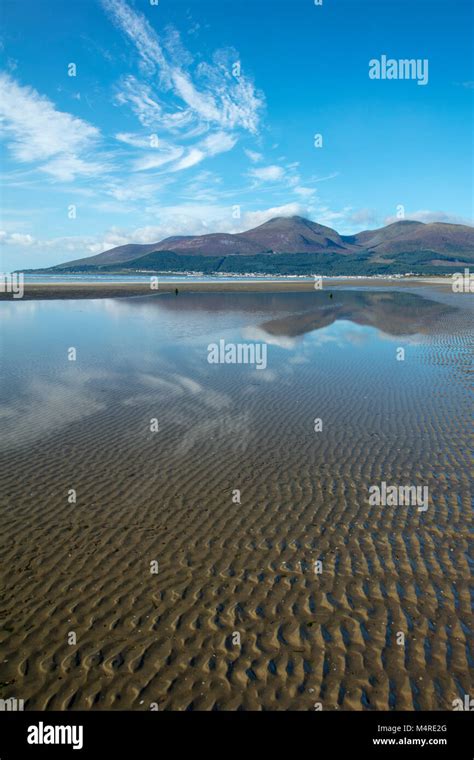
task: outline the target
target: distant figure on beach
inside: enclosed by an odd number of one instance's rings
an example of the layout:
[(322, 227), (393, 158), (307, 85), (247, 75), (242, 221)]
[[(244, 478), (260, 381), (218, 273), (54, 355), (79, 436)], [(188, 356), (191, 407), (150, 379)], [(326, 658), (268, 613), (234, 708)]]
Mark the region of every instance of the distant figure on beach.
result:
[(175, 295), (178, 295), (178, 290), (176, 287), (175, 291)]

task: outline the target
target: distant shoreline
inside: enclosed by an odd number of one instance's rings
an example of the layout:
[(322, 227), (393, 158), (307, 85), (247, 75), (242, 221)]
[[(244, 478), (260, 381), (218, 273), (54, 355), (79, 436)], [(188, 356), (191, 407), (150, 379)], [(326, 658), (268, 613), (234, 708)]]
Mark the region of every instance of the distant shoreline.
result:
[[(214, 292), (222, 293), (233, 292), (310, 292), (315, 289), (313, 280), (292, 279), (286, 280), (254, 280), (250, 279), (227, 281), (185, 281), (181, 280), (160, 282), (158, 289), (152, 289), (149, 282), (136, 283), (116, 282), (103, 283), (99, 282), (24, 282), (24, 296), (20, 299), (14, 299), (12, 293), (0, 292), (0, 301), (97, 299), (154, 296), (173, 293), (199, 292), (207, 293)], [(377, 276), (364, 278), (354, 277), (323, 278), (323, 289), (342, 287), (416, 287), (422, 285), (430, 285), (451, 289), (452, 282), (451, 277), (412, 277), (398, 278)]]

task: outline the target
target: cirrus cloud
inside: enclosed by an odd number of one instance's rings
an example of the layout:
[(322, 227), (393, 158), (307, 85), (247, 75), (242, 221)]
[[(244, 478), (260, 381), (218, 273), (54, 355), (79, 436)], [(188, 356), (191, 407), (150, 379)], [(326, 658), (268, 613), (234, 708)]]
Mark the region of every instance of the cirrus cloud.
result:
[(40, 162), (40, 168), (51, 176), (63, 180), (73, 179), (76, 175), (86, 175), (97, 174), (104, 166), (96, 161), (88, 161), (87, 153), (96, 145), (101, 133), (96, 127), (66, 112), (59, 111), (51, 101), (31, 87), (21, 85), (8, 74), (2, 73), (0, 77), (0, 113), (2, 133), (13, 156), (20, 163)]
[(270, 182), (277, 181), (283, 178), (284, 174), (284, 170), (280, 167), (276, 165), (271, 165), (264, 167), (251, 169), (248, 173), (250, 176), (260, 181), (266, 182)]

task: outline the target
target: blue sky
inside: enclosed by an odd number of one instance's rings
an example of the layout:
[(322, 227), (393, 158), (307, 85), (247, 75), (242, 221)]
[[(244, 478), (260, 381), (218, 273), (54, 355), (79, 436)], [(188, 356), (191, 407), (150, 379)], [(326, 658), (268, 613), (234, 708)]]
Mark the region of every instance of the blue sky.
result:
[[(127, 242), (153, 243), (169, 235), (244, 230), (278, 215), (300, 214), (345, 233), (376, 227), (396, 219), (397, 208), (402, 205), (407, 219), (472, 223), (472, 99), (474, 84), (472, 61), (472, 10), (470, 0), (324, 0), (320, 7), (311, 0), (160, 0), (156, 6), (148, 0), (3, 0), (0, 81), (2, 204), (2, 271), (48, 265), (93, 254)], [(369, 61), (384, 54), (393, 59), (428, 59), (429, 81), (424, 87), (413, 80), (369, 79)], [(322, 147), (314, 147), (314, 134), (322, 134)], [(70, 63), (76, 66), (76, 76), (67, 75)]]

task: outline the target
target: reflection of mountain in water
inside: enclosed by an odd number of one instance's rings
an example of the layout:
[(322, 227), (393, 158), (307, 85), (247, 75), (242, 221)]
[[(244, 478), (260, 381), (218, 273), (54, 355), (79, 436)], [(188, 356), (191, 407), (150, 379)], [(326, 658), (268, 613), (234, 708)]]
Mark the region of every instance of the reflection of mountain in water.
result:
[(346, 291), (335, 291), (328, 304), (328, 294), (319, 293), (319, 304), (314, 304), (311, 310), (261, 324), (260, 328), (270, 335), (293, 337), (325, 327), (339, 320), (349, 320), (359, 325), (374, 327), (389, 335), (429, 334), (440, 330), (439, 321), (456, 311), (456, 308), (409, 293), (374, 293)]
[(445, 319), (456, 312), (458, 308), (410, 292), (388, 291), (324, 290), (307, 293), (184, 293), (177, 297), (166, 294), (157, 298), (153, 297), (117, 301), (118, 308), (142, 308), (178, 312), (192, 319), (191, 313), (204, 313), (214, 315), (218, 324), (221, 314), (239, 313), (243, 318), (252, 317), (254, 325), (269, 335), (294, 337), (329, 326), (339, 320), (348, 320), (362, 326), (374, 327), (389, 335), (431, 334), (440, 330)]

